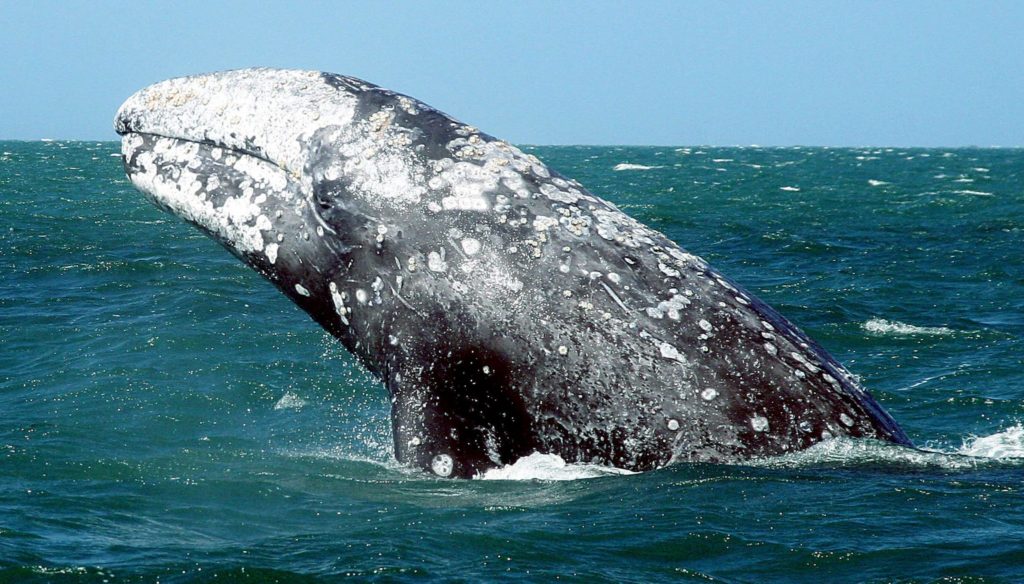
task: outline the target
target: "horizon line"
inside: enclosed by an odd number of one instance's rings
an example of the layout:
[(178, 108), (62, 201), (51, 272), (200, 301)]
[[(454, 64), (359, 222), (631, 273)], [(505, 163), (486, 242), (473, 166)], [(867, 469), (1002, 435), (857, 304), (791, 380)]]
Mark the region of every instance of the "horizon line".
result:
[[(951, 146), (947, 145), (932, 146), (879, 144), (830, 145), (814, 144), (650, 144), (628, 143), (609, 144), (595, 143), (530, 143), (526, 142), (518, 143), (506, 140), (505, 141), (518, 147), (591, 147), (614, 148), (739, 148), (762, 149), (790, 149), (805, 148), (828, 149), (905, 149), (909, 150), (1004, 149), (1023, 149), (1024, 145), (980, 145), (972, 144)], [(117, 143), (120, 139), (58, 138), (42, 137), (44, 138), (0, 138), (0, 142), (19, 142), (24, 143), (41, 142), (45, 143), (56, 142), (84, 142)]]

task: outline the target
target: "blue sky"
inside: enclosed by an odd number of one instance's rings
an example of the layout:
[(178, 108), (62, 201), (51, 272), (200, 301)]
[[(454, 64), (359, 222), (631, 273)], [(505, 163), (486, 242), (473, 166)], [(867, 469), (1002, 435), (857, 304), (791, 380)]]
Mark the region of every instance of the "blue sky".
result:
[(1024, 146), (1024, 2), (893, 1), (889, 2), (653, 2), (349, 2), (0, 2), (0, 139), (115, 139), (110, 123), (117, 106), (136, 89), (168, 77), (246, 66), (269, 66), (325, 70), (354, 75), (420, 99), (490, 133), (517, 143), (546, 144)]

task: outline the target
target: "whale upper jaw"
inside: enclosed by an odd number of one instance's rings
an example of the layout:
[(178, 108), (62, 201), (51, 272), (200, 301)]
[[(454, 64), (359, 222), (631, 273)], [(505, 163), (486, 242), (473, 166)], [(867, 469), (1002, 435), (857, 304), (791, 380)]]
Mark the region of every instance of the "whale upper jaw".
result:
[(270, 162), (296, 177), (300, 176), (307, 162), (306, 140), (326, 126), (346, 127), (355, 117), (357, 99), (353, 91), (329, 83), (317, 72), (258, 68), (220, 72), (166, 80), (144, 88), (127, 99), (115, 115), (114, 127), (119, 135), (147, 134), (210, 145), (239, 152)]
[(314, 208), (311, 195), (316, 178), (309, 170), (312, 138), (348, 126), (355, 117), (358, 86), (332, 84), (319, 72), (269, 69), (244, 69), (172, 79), (146, 87), (128, 98), (117, 112), (113, 125), (122, 138), (122, 152), (126, 173), (133, 184), (159, 207), (194, 224), (265, 275), (272, 277), (286, 242), (278, 240), (288, 229), (307, 234), (321, 221)]

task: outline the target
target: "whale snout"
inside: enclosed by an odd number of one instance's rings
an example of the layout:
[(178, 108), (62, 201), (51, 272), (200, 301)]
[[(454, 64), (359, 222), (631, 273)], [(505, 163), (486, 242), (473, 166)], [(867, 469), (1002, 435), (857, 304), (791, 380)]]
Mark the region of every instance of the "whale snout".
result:
[(311, 210), (312, 177), (307, 173), (309, 136), (322, 132), (324, 125), (338, 128), (352, 119), (354, 98), (348, 89), (325, 82), (319, 73), (265, 69), (248, 69), (172, 79), (146, 87), (128, 98), (115, 114), (114, 128), (122, 137), (122, 152), (126, 173), (133, 184), (157, 206), (192, 223), (272, 280), (285, 272), (282, 265), (306, 261), (309, 234), (316, 231), (318, 218)]
[(346, 126), (353, 119), (357, 99), (351, 91), (325, 81), (320, 73), (304, 71), (265, 69), (245, 69), (170, 79), (144, 88), (127, 99), (115, 115), (114, 127), (119, 135), (146, 134), (205, 144), (266, 160), (296, 176), (301, 175), (307, 159), (306, 139), (325, 126)]

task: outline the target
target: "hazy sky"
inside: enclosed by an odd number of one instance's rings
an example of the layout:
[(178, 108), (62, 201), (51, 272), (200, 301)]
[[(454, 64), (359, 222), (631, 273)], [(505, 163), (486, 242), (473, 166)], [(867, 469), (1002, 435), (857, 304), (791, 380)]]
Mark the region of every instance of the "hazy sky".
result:
[(119, 104), (136, 89), (169, 77), (252, 65), (313, 69), (349, 74), (413, 96), (487, 132), (517, 143), (544, 144), (791, 145), (1024, 146), (1024, 2), (891, 1), (663, 2), (373, 2), (97, 2), (0, 1), (0, 139), (74, 138), (115, 139), (110, 122)]

